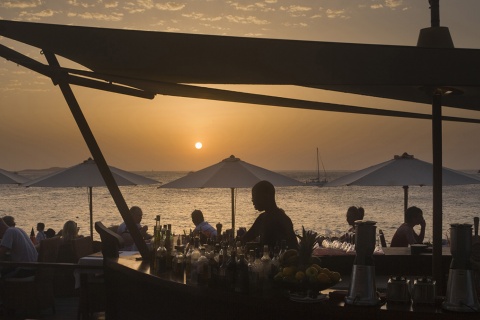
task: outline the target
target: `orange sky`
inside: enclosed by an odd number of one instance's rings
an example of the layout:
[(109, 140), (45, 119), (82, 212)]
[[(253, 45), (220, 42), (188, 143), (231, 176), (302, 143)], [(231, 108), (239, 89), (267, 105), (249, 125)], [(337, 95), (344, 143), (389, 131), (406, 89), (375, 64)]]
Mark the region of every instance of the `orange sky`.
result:
[[(232, 154), (248, 162), (274, 170), (304, 169), (313, 171), (316, 167), (315, 148), (319, 148), (326, 170), (357, 169), (390, 159), (393, 155), (408, 152), (425, 161), (431, 161), (431, 129), (429, 121), (322, 112), (158, 96), (152, 101), (83, 88), (72, 87), (108, 164), (127, 170), (196, 170), (220, 161)], [(271, 38), (404, 45), (416, 45), (419, 29), (430, 26), (430, 13), (427, 0), (351, 1), (301, 1), (264, 0), (260, 1), (184, 1), (180, 2), (154, 1), (55, 1), (25, 0), (0, 3), (0, 19), (102, 27)], [(12, 171), (26, 169), (76, 165), (91, 156), (58, 88), (48, 79), (3, 59), (0, 63), (0, 168)], [(441, 25), (449, 27), (455, 46), (465, 48), (480, 48), (480, 2), (476, 0), (440, 0)], [(444, 123), (443, 165), (456, 169), (480, 169), (479, 125)], [(371, 107), (392, 108), (411, 111), (429, 113), (430, 106), (376, 99), (291, 87), (266, 87), (262, 92), (306, 99)], [(0, 44), (7, 45), (44, 62), (38, 51), (0, 37)], [(445, 110), (444, 115), (472, 116), (476, 113)], [(259, 88), (243, 86), (244, 91), (258, 92)], [(204, 144), (199, 151), (194, 146), (198, 140)]]

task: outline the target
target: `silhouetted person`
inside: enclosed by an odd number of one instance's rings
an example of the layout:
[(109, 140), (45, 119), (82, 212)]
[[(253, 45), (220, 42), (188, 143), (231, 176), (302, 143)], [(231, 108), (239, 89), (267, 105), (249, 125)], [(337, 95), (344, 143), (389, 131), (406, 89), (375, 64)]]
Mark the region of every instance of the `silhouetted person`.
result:
[(208, 223), (208, 222), (204, 220), (204, 218), (203, 214), (201, 210), (194, 210), (191, 215), (192, 221), (196, 227), (192, 232), (200, 234), (207, 238), (209, 238), (213, 236), (217, 236), (217, 232), (215, 228)]
[(282, 240), (285, 240), (289, 249), (298, 249), (298, 241), (293, 228), (293, 224), (290, 218), (286, 215), (285, 211), (277, 206), (275, 199), (275, 188), (269, 181), (259, 181), (252, 189), (252, 201), (255, 209), (259, 211), (263, 211), (256, 219), (251, 228), (243, 235), (242, 240), (244, 242), (254, 241), (258, 236), (261, 245), (267, 245), (271, 248), (280, 244)]
[(41, 222), (40, 222), (38, 223), (37, 224), (37, 228), (36, 226), (37, 231), (36, 238), (36, 243), (39, 244), (42, 240), (46, 239), (46, 235), (44, 231), (45, 227), (45, 224)]
[[(424, 219), (422, 210), (417, 207), (413, 206), (414, 207), (409, 207), (405, 213), (405, 222), (396, 231), (391, 241), (391, 247), (407, 247), (410, 245), (423, 242), (425, 234), (425, 229), (426, 223)], [(417, 235), (413, 228), (419, 224), (421, 228), (419, 234)]]

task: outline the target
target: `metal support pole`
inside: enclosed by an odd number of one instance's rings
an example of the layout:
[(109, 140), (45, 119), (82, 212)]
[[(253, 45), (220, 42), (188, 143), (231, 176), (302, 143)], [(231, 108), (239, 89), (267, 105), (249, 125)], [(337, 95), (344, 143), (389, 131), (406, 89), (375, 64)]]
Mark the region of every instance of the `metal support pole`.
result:
[(408, 208), (408, 192), (409, 186), (407, 185), (405, 186), (403, 186), (404, 192), (404, 222), (406, 222), (406, 212)]
[(432, 107), (432, 130), (433, 162), (433, 249), (432, 256), (433, 254), (432, 274), (436, 283), (438, 288), (443, 291), (444, 276), (442, 269), (442, 236), (443, 220), (442, 203), (442, 125), (441, 116), (442, 112), (441, 99), (441, 95), (434, 93)]
[(234, 192), (234, 188), (231, 188), (231, 198), (232, 204), (231, 202), (232, 208), (232, 235), (234, 239), (235, 237), (235, 203)]
[[(52, 80), (54, 84), (58, 84), (77, 124), (88, 147), (118, 209), (142, 257), (148, 259), (150, 254), (148, 248), (141, 235), (129, 211), (129, 209), (116, 183), (103, 155), (87, 122), (68, 82), (66, 73), (61, 71), (53, 72)], [(45, 50), (44, 53), (50, 66), (56, 68), (60, 67), (55, 55)]]

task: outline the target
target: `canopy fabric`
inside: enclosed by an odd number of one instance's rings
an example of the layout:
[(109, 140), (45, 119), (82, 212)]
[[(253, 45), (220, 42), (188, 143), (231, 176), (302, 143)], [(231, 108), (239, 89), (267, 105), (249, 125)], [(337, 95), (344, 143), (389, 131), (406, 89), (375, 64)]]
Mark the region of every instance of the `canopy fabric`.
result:
[[(104, 180), (94, 160), (92, 159), (88, 159), (82, 163), (27, 182), (27, 183), (22, 184), (27, 187), (54, 187), (58, 188), (65, 187), (98, 187), (106, 185)], [(158, 181), (148, 178), (110, 166), (110, 169), (118, 186), (138, 185), (155, 184), (159, 183)]]
[(218, 163), (195, 172), (187, 174), (186, 176), (160, 186), (162, 188), (252, 188), (258, 181), (266, 180), (270, 182), (275, 186), (298, 186), (305, 185), (301, 182), (280, 174), (246, 162), (239, 159), (232, 155)]
[[(411, 155), (405, 153), (401, 156), (395, 156), (394, 159), (383, 162), (363, 169), (341, 177), (326, 184), (325, 186), (338, 186), (347, 185), (370, 186), (433, 186), (433, 168), (432, 164), (415, 158)], [(455, 185), (480, 184), (480, 179), (474, 176), (458, 171), (446, 168), (442, 168), (442, 185)]]
[(2, 169), (0, 169), (0, 184), (21, 184), (26, 182), (31, 180), (27, 178), (20, 175), (16, 173), (12, 172)]
[(480, 49), (433, 48), (289, 40), (232, 37), (83, 27), (0, 20), (0, 35), (40, 48), (76, 62), (97, 73), (129, 79), (136, 82), (137, 88), (143, 89), (140, 80), (173, 83), (212, 84), (266, 84), (306, 86), (351, 93), (430, 104), (432, 96), (421, 89), (434, 86), (453, 87), (462, 95), (445, 96), (441, 101), (444, 106), (480, 110)]

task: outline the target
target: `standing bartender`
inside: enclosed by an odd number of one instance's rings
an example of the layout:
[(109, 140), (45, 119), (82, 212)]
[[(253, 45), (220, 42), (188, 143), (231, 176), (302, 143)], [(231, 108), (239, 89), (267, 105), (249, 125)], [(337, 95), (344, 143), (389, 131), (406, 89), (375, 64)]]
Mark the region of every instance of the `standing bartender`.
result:
[(251, 228), (243, 235), (242, 240), (243, 243), (253, 241), (258, 237), (261, 245), (268, 245), (271, 249), (276, 245), (280, 245), (281, 241), (285, 240), (289, 249), (298, 249), (298, 242), (293, 228), (293, 224), (290, 218), (286, 215), (285, 211), (277, 206), (275, 199), (275, 188), (269, 181), (259, 181), (252, 189), (252, 200), (255, 210), (262, 211), (256, 219)]

